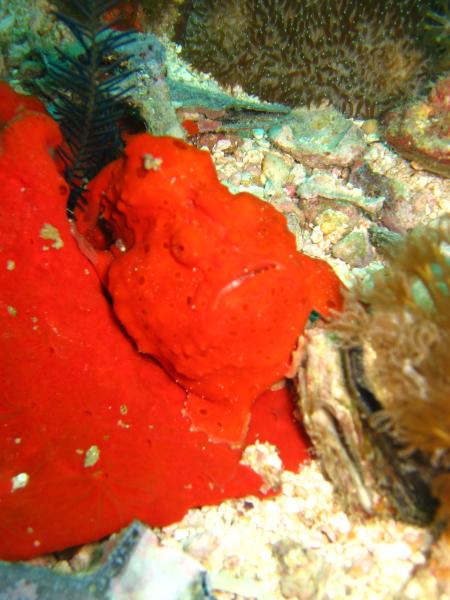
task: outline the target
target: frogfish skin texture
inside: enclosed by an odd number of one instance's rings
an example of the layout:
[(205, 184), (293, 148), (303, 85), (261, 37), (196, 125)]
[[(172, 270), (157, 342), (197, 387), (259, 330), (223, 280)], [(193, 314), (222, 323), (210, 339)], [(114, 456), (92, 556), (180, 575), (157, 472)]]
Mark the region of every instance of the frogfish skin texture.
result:
[[(80, 229), (99, 249), (99, 264), (105, 265), (103, 275), (117, 315), (141, 352), (153, 356), (187, 392), (185, 412), (192, 420), (193, 428), (206, 431), (211, 438), (240, 445), (245, 435), (251, 403), (259, 394), (287, 374), (295, 344), (313, 308), (325, 314), (340, 304), (339, 281), (327, 264), (297, 253), (294, 235), (287, 229), (285, 218), (269, 204), (247, 193), (233, 195), (218, 180), (210, 155), (176, 139), (142, 134), (129, 139), (124, 158), (111, 163), (92, 183), (88, 210), (79, 215)], [(102, 240), (101, 233), (106, 227), (110, 240)]]

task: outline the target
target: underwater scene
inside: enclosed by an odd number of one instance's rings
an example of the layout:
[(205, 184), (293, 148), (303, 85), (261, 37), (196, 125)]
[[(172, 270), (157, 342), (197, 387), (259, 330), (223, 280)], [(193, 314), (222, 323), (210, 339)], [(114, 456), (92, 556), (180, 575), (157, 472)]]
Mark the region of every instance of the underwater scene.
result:
[(423, 600), (450, 598), (450, 1), (443, 0), (0, 0), (0, 600)]

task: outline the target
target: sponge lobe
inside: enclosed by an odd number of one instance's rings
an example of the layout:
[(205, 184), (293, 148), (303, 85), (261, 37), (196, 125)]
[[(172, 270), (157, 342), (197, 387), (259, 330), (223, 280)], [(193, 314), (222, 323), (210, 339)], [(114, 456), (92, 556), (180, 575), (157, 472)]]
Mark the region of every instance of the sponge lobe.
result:
[(211, 73), (222, 84), (234, 86), (239, 85), (246, 91), (267, 100), (285, 103), (291, 105), (331, 103), (349, 116), (376, 117), (396, 101), (417, 91), (428, 70), (426, 53), (419, 39), (427, 3), (417, 0), (193, 0), (182, 41), (184, 57), (200, 70)]

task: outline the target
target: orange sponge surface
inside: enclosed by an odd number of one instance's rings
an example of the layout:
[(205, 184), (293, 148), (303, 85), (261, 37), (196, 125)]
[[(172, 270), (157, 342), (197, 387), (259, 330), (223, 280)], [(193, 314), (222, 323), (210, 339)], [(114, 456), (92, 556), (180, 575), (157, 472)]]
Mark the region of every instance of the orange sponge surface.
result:
[[(248, 311), (263, 310), (271, 301), (249, 294), (257, 280), (266, 281), (269, 292), (279, 281), (288, 296), (283, 272), (296, 273), (295, 258), (286, 258), (279, 250), (270, 256), (260, 249), (245, 263), (237, 233), (227, 233), (227, 245), (223, 241), (224, 229), (220, 225), (214, 237), (217, 248), (207, 249), (208, 259), (202, 259), (203, 237), (191, 234), (210, 220), (220, 222), (222, 209), (227, 223), (234, 221), (231, 212), (218, 200), (215, 217), (199, 204), (198, 219), (180, 219), (173, 227), (167, 217), (159, 222), (160, 214), (174, 214), (176, 204), (184, 215), (202, 169), (213, 179), (214, 173), (207, 160), (195, 156), (180, 175), (174, 159), (165, 186), (172, 186), (173, 199), (163, 185), (157, 189), (160, 205), (154, 216), (120, 213), (120, 202), (143, 203), (147, 193), (143, 184), (153, 172), (145, 170), (140, 153), (127, 160), (134, 166), (127, 181), (125, 164), (114, 165), (107, 174), (119, 169), (129, 185), (117, 205), (108, 200), (108, 227), (121, 232), (111, 253), (104, 227), (95, 242), (109, 248), (92, 254), (93, 261), (105, 254), (104, 273), (120, 317), (142, 351), (154, 354), (184, 386), (180, 387), (147, 354), (139, 353), (114, 314), (93, 266), (79, 248), (66, 217), (67, 187), (52, 158), (61, 139), (57, 124), (34, 105), (15, 110), (21, 98), (12, 97), (0, 136), (0, 559), (22, 559), (98, 539), (128, 524), (135, 517), (158, 527), (176, 521), (191, 507), (215, 503), (227, 498), (260, 493), (261, 477), (240, 463), (241, 451), (227, 443), (215, 443), (204, 431), (193, 431), (191, 416), (186, 411), (186, 389), (191, 389), (184, 369), (203, 379), (206, 391), (219, 389), (208, 362), (201, 363), (205, 351), (220, 371), (223, 365), (208, 346), (212, 341), (225, 349), (216, 329), (209, 337), (201, 318), (192, 326), (188, 324), (187, 296), (190, 292), (210, 325), (224, 310), (227, 326), (243, 324), (250, 336), (259, 326), (258, 318), (245, 325), (235, 304), (248, 298)], [(288, 393), (284, 390), (275, 394), (267, 393), (252, 407), (256, 418), (243, 445), (258, 439), (279, 442), (286, 466), (294, 469), (306, 455), (306, 442), (292, 418)], [(254, 200), (246, 199), (238, 236), (244, 235), (243, 222), (248, 214), (249, 235), (263, 235), (266, 227), (273, 226), (284, 236), (281, 220), (268, 209), (257, 226), (253, 222)], [(275, 368), (267, 382), (283, 373), (295, 334), (281, 330), (286, 342), (285, 355), (273, 359), (264, 348), (262, 359)], [(204, 291), (197, 298), (194, 283), (188, 281), (185, 266), (194, 260), (205, 273)], [(230, 255), (234, 268), (227, 277), (221, 275), (221, 257)], [(228, 393), (224, 396), (212, 395), (212, 405), (233, 403)], [(261, 388), (261, 382), (238, 384), (256, 394)], [(258, 372), (256, 359), (250, 358), (249, 380)], [(230, 349), (235, 360), (244, 366), (246, 357)], [(113, 183), (107, 175), (105, 189), (109, 199)], [(256, 353), (259, 341), (247, 346), (238, 340), (243, 353), (250, 345)], [(234, 367), (228, 354), (224, 363), (232, 375)], [(210, 193), (211, 204), (221, 191), (219, 186)], [(271, 324), (264, 318), (269, 337), (274, 338)], [(172, 245), (166, 257), (161, 249), (169, 241)], [(144, 261), (155, 252), (150, 268)], [(234, 338), (230, 332), (225, 339), (231, 344)], [(171, 318), (181, 330), (178, 337)], [(296, 316), (295, 327), (299, 328), (302, 320)], [(181, 155), (190, 154), (182, 144)], [(160, 340), (155, 332), (159, 319)], [(192, 352), (186, 338), (192, 336)], [(122, 243), (131, 249), (122, 253)], [(195, 337), (197, 327), (204, 335)], [(200, 366), (191, 357), (195, 352)]]

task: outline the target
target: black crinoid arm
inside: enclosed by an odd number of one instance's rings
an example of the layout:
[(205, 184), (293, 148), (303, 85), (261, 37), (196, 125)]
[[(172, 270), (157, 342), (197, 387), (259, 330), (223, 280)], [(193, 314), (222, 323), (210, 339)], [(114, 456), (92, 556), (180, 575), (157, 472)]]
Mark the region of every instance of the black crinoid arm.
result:
[(117, 20), (106, 20), (107, 13), (118, 6), (118, 0), (66, 0), (68, 11), (54, 13), (58, 19), (70, 30), (76, 41), (77, 50), (73, 53), (57, 49), (58, 60), (51, 63), (50, 70), (55, 118), (59, 121), (64, 141), (58, 152), (65, 165), (65, 176), (71, 188), (67, 208), (69, 217), (73, 217), (74, 209), (87, 203), (83, 193), (87, 182), (94, 177), (103, 166), (120, 155), (123, 148), (119, 124), (124, 112), (125, 102), (133, 86), (127, 81), (132, 73), (126, 63), (130, 56), (123, 49), (135, 40), (135, 30), (122, 31), (112, 28), (119, 24)]

